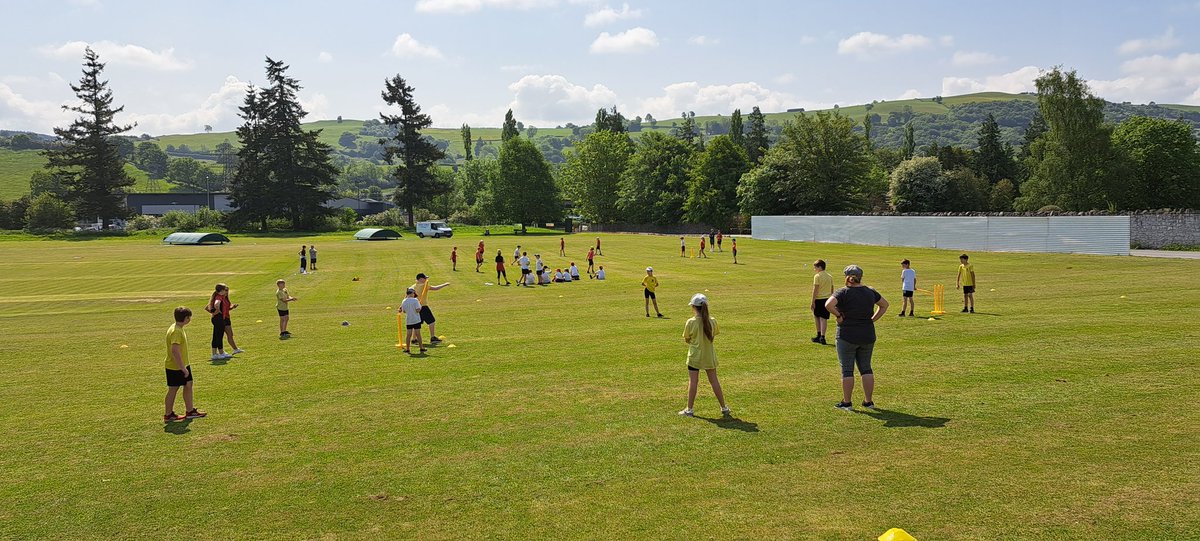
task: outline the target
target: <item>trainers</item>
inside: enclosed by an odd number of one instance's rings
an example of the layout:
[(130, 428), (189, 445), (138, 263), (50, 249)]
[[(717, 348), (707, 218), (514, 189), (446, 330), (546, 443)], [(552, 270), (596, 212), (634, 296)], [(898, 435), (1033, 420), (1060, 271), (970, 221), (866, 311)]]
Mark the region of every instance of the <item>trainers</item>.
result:
[(663, 318), (665, 316), (661, 313), (657, 313), (657, 317), (659, 318)]
[(969, 312), (971, 313), (975, 313), (973, 306), (972, 308), (970, 308)]
[(821, 336), (819, 340), (819, 343), (822, 345), (827, 345), (826, 339), (825, 336)]
[(732, 416), (731, 408), (727, 407), (721, 407), (721, 412), (723, 416)]
[(966, 313), (968, 312), (968, 308), (966, 307), (964, 307), (961, 311), (962, 313)]
[(210, 360), (214, 361), (223, 360), (227, 359), (226, 355), (220, 354), (213, 354)]
[(869, 402), (865, 401), (860, 404), (865, 408), (871, 409), (873, 410), (875, 409), (875, 405), (873, 401)]
[(811, 340), (813, 343), (819, 343), (821, 342), (821, 338), (820, 335), (816, 335), (818, 336), (814, 336)]
[(915, 316), (914, 315), (914, 313), (910, 310), (909, 314), (907, 314), (911, 317)]
[(189, 419), (206, 417), (207, 413), (206, 412), (202, 412), (194, 408), (186, 414), (185, 418)]
[(848, 402), (838, 402), (835, 406), (835, 408), (842, 409), (848, 411), (852, 411), (853, 407), (852, 403)]
[(899, 315), (899, 317), (905, 317), (905, 313), (903, 312), (902, 311)]
[(232, 351), (231, 356), (234, 355), (238, 354), (243, 353), (246, 351), (240, 348), (236, 348)]
[(184, 419), (184, 417), (179, 416), (173, 412), (163, 416), (164, 423), (180, 421)]
[(678, 415), (683, 416), (691, 417), (694, 416), (694, 412), (692, 408), (686, 408), (678, 412)]
[(439, 344), (443, 341), (437, 338), (434, 338), (430, 340), (430, 344), (433, 345)]

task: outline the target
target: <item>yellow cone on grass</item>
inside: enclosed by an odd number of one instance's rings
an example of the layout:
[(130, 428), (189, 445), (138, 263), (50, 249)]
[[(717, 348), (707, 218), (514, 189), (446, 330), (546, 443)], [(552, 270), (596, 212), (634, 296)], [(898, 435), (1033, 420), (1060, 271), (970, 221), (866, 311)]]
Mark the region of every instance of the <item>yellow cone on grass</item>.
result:
[(123, 345), (119, 346), (121, 349), (125, 349), (129, 347), (128, 345)]
[(901, 528), (893, 528), (878, 537), (879, 541), (917, 541), (917, 540)]
[(264, 321), (262, 320), (256, 320), (256, 323), (261, 323)]
[(450, 348), (456, 348), (457, 346), (453, 344), (451, 344), (446, 347)]

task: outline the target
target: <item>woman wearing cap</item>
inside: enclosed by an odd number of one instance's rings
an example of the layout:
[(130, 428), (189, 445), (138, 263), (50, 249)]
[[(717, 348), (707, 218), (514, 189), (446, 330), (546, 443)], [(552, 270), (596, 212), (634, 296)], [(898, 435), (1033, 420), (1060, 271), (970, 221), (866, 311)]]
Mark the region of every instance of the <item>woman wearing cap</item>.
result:
[(695, 316), (685, 322), (683, 341), (688, 344), (687, 365), (689, 376), (689, 385), (686, 408), (678, 413), (686, 417), (694, 415), (693, 407), (697, 391), (699, 371), (704, 370), (721, 408), (721, 413), (726, 416), (731, 415), (731, 411), (726, 405), (721, 387), (716, 373), (717, 361), (713, 341), (718, 332), (717, 323), (709, 314), (708, 298), (704, 294), (696, 293), (689, 302)]
[(855, 264), (844, 268), (846, 286), (835, 291), (825, 304), (826, 308), (837, 320), (836, 348), (842, 372), (843, 399), (834, 407), (848, 410), (852, 409), (852, 393), (854, 385), (854, 370), (856, 365), (861, 376), (864, 395), (863, 407), (874, 409), (873, 398), (874, 381), (871, 359), (876, 338), (874, 323), (884, 315), (890, 304), (874, 289), (862, 285), (863, 270)]

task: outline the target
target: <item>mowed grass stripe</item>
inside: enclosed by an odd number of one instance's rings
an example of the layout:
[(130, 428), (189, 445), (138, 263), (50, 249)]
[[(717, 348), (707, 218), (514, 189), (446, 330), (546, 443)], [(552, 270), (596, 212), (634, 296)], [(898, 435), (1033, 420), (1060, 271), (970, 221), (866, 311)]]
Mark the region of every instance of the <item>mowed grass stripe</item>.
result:
[[(678, 237), (604, 235), (606, 280), (532, 288), (491, 286), (496, 247), (509, 259), (517, 241), (559, 268), (556, 236), (486, 237), (484, 273), (473, 272), (474, 237), (359, 244), (327, 235), (284, 239), (237, 237), (226, 247), (165, 247), (144, 240), (0, 243), (0, 255), (22, 263), (18, 296), (196, 291), (198, 295), (151, 304), (69, 300), (0, 304), (5, 339), (0, 342), (0, 468), (17, 481), (1, 485), (0, 537), (137, 538), (177, 534), (203, 538), (420, 538), (771, 537), (862, 540), (897, 525), (925, 538), (1085, 539), (1101, 535), (1132, 539), (1183, 538), (1196, 527), (1196, 479), (1179, 474), (1179, 466), (1200, 459), (1192, 441), (1200, 420), (1189, 408), (1168, 408), (1198, 384), (1192, 357), (1200, 339), (1185, 323), (1200, 316), (1200, 272), (1194, 262), (1031, 254), (971, 254), (980, 274), (979, 311), (998, 315), (960, 315), (953, 284), (958, 252), (739, 240), (739, 266), (724, 252), (708, 260), (678, 259)], [(855, 262), (896, 308), (879, 324), (877, 400), (891, 419), (833, 411), (838, 378), (834, 348), (813, 345), (807, 304), (812, 260), (821, 256), (834, 271)], [(740, 423), (676, 418), (684, 398), (684, 348), (680, 336), (690, 295), (707, 289), (718, 321), (722, 382)], [(187, 303), (199, 314), (189, 332), (199, 403), (212, 415), (167, 434), (156, 420), (162, 397), (162, 335), (175, 302)], [(395, 308), (417, 271), (453, 285), (429, 295), (447, 344), (412, 360), (395, 350)], [(232, 286), (237, 340), (249, 352), (222, 366), (207, 363), (208, 318), (199, 310), (217, 280)], [(937, 320), (898, 318), (898, 259), (912, 258), (922, 287), (945, 283), (949, 314)], [(272, 291), (279, 276), (301, 300), (293, 306), (293, 341), (279, 342)], [(649, 264), (663, 281), (658, 300), (669, 319), (644, 318), (640, 279)], [(294, 252), (315, 241), (321, 251), (320, 271), (300, 277)], [(186, 501), (205, 502), (184, 524), (158, 520)], [(1152, 289), (1151, 280), (1164, 274), (1186, 278), (1164, 294)], [(713, 419), (717, 405), (702, 385), (697, 414)], [(577, 264), (594, 236), (566, 237)], [(459, 246), (459, 272), (449, 271), (449, 250)], [(919, 314), (931, 303), (918, 296)]]

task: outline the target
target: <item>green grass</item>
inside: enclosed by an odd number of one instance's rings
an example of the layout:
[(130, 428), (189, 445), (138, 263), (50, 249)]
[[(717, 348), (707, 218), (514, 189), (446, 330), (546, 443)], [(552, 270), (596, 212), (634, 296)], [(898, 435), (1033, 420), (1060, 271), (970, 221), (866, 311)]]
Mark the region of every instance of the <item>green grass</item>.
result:
[(30, 192), (30, 178), (35, 171), (42, 170), (46, 162), (40, 151), (34, 150), (27, 150), (15, 151), (0, 147), (0, 199), (9, 200), (18, 198)]
[[(1191, 466), (1200, 462), (1200, 415), (1190, 404), (1198, 384), (1200, 268), (1195, 261), (1036, 254), (972, 254), (979, 277), (978, 315), (959, 315), (952, 287), (941, 319), (883, 317), (875, 357), (880, 413), (834, 411), (839, 376), (833, 347), (812, 345), (806, 294), (812, 273), (799, 265), (822, 256), (836, 269), (853, 261), (866, 269), (866, 280), (898, 305), (899, 258), (912, 258), (922, 286), (953, 284), (957, 252), (742, 240), (737, 267), (725, 252), (705, 261), (677, 258), (674, 237), (605, 234), (603, 263), (610, 279), (529, 289), (485, 285), (494, 273), (475, 274), (468, 261), (477, 237), (354, 243), (345, 233), (308, 237), (236, 237), (230, 246), (164, 247), (154, 239), (0, 241), (6, 294), (0, 302), (0, 473), (0, 538), (110, 539), (667, 538), (866, 540), (899, 526), (921, 539), (1185, 539), (1200, 529), (1200, 481)], [(695, 420), (675, 416), (684, 403), (685, 349), (679, 337), (694, 292), (707, 292), (722, 329), (717, 341), (721, 379), (737, 419), (720, 421), (712, 394), (702, 386)], [(174, 306), (183, 304), (199, 313), (189, 330), (198, 404), (210, 417), (185, 424), (161, 425), (163, 333)], [(422, 359), (395, 350), (395, 307), (417, 271), (452, 285), (429, 296), (447, 342)], [(248, 352), (221, 366), (207, 362), (209, 325), (200, 309), (217, 280), (231, 285), (237, 341)], [(487, 256), (520, 243), (558, 267), (557, 236), (487, 236)], [(278, 341), (273, 296), (275, 278), (285, 277), (294, 296), (290, 341)], [(639, 282), (646, 264), (658, 270), (664, 320), (644, 317)], [(321, 270), (299, 277), (293, 259), (301, 243), (321, 247)], [(573, 235), (566, 240), (578, 263), (592, 235)], [(463, 252), (458, 273), (448, 269), (451, 246)]]

